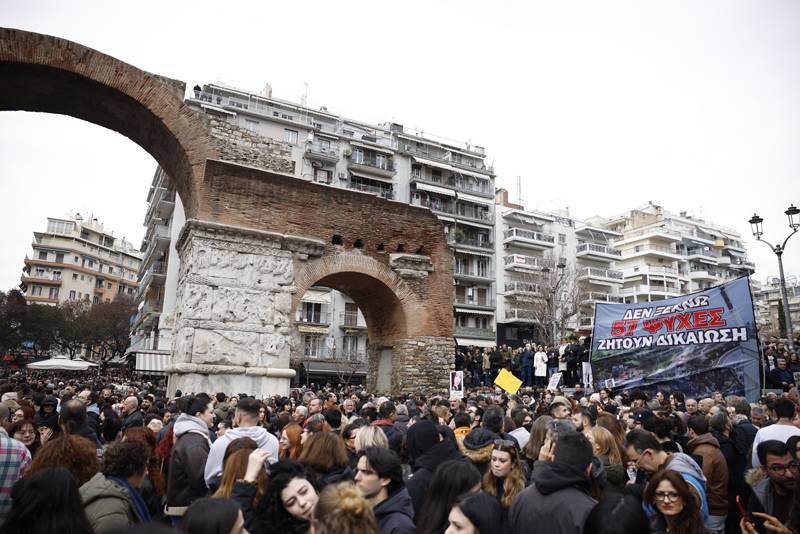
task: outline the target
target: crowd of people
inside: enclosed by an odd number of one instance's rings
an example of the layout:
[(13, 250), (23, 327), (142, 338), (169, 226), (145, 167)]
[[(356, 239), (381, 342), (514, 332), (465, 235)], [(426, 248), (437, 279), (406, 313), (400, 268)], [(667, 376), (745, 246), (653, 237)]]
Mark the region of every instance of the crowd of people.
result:
[(781, 394), (774, 392), (753, 403), (716, 392), (704, 398), (686, 398), (679, 392), (610, 391), (581, 388), (551, 391), (537, 384), (512, 395), (492, 386), (468, 387), (463, 398), (434, 395), (382, 396), (359, 387), (322, 385), (292, 390), (289, 395), (260, 398), (246, 393), (196, 392), (167, 394), (165, 384), (138, 381), (124, 376), (14, 372), (0, 377), (0, 530), (4, 533), (95, 533), (118, 532), (380, 534), (595, 533), (800, 533), (800, 393), (794, 386)]

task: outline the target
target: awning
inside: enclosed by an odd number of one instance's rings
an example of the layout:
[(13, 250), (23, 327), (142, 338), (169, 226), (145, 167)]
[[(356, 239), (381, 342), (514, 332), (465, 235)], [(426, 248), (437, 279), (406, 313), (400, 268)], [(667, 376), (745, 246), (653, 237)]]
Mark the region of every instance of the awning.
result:
[(136, 353), (136, 358), (135, 371), (140, 372), (157, 372), (166, 373), (166, 367), (171, 361), (171, 356), (169, 352), (143, 351)]
[(492, 347), (497, 346), (495, 342), (491, 340), (475, 340), (463, 338), (456, 338), (457, 346), (466, 346), (487, 347)]
[(454, 191), (446, 188), (417, 182), (416, 187), (419, 190), (423, 190), (436, 193), (453, 197), (457, 196)]
[(376, 175), (364, 174), (351, 171), (350, 170), (350, 174), (354, 177), (369, 180), (379, 181), (389, 183), (394, 183), (392, 177), (387, 177)]
[(466, 224), (477, 227), (490, 230), (494, 230), (494, 226), (488, 225), (468, 220), (459, 219), (459, 220), (458, 224), (462, 225)]
[(483, 315), (494, 316), (494, 312), (490, 311), (485, 311), (469, 309), (461, 308), (455, 308), (455, 312), (460, 313), (470, 314)]
[(324, 335), (329, 333), (329, 327), (323, 326), (312, 326), (308, 325), (298, 324), (297, 327), (298, 331), (302, 333), (313, 334), (320, 334)]
[(202, 108), (220, 113), (227, 114), (232, 116), (236, 116), (238, 114), (235, 112), (229, 111), (222, 108), (206, 104), (201, 104)]
[(394, 156), (394, 151), (390, 148), (371, 145), (364, 143), (356, 141), (350, 140), (351, 145), (360, 147), (365, 149), (383, 153)]
[(49, 359), (27, 364), (26, 368), (40, 370), (67, 370), (84, 371), (92, 367), (97, 367), (97, 364), (83, 360), (78, 357), (71, 359), (67, 356), (63, 355), (57, 355)]
[(442, 169), (448, 170), (454, 173), (455, 168), (451, 166), (444, 163), (439, 162), (415, 156), (414, 155), (413, 159), (418, 162), (425, 165)]
[(493, 253), (487, 253), (474, 251), (456, 248), (455, 250), (456, 252), (465, 254), (481, 256), (486, 257), (493, 257)]
[(330, 291), (324, 291), (309, 289), (304, 294), (301, 300), (303, 302), (317, 303), (324, 304), (330, 304), (331, 300), (331, 295)]
[(458, 192), (458, 200), (464, 200), (475, 203), (479, 203), (488, 205), (493, 206), (494, 204), (494, 199), (490, 199), (464, 193)]

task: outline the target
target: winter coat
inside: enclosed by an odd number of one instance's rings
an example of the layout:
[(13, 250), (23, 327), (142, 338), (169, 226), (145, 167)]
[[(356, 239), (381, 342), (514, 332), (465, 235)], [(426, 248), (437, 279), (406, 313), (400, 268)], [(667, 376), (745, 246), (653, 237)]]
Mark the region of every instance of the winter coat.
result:
[(218, 423), (226, 420), (230, 412), (230, 405), (226, 402), (219, 402), (214, 410), (214, 414)]
[[(34, 421), (37, 426), (46, 426), (52, 429), (58, 429), (59, 427), (58, 421), (59, 415), (55, 408), (58, 406), (58, 399), (53, 396), (47, 396), (43, 401), (34, 417)], [(47, 404), (54, 407), (54, 411), (49, 414), (45, 413), (44, 408)]]
[(129, 428), (140, 427), (144, 427), (144, 418), (143, 413), (139, 410), (138, 409), (124, 418), (121, 428), (121, 432)]
[(101, 423), (99, 415), (99, 409), (96, 404), (92, 404), (86, 408), (87, 414), (87, 421), (89, 426), (94, 432), (97, 439), (99, 440), (101, 436)]
[(747, 504), (747, 513), (755, 520), (756, 528), (759, 532), (767, 532), (762, 525), (762, 521), (755, 516), (753, 516), (753, 512), (761, 512), (775, 517), (774, 498), (774, 489), (770, 478), (759, 468), (754, 468), (747, 471), (744, 478), (751, 489), (751, 494)]
[(498, 435), (482, 427), (476, 427), (466, 436), (460, 445), (460, 451), (483, 475), (490, 461), (495, 439), (501, 438)]
[(533, 367), (534, 363), (534, 354), (532, 351), (526, 350), (521, 353), (520, 358), (520, 366), (523, 368), (529, 368)]
[(542, 351), (537, 351), (534, 356), (534, 375), (538, 377), (543, 377), (547, 376), (547, 354)]
[(728, 507), (728, 467), (720, 448), (718, 440), (709, 433), (705, 433), (696, 437), (688, 442), (688, 453), (702, 457), (702, 469), (706, 479), (706, 493), (708, 501), (709, 515), (722, 516), (727, 515)]
[(390, 449), (399, 454), (403, 441), (404, 435), (394, 424), (391, 420), (385, 419), (379, 419), (373, 423), (373, 426), (381, 428), (386, 436)]
[(167, 492), (167, 515), (174, 516), (182, 516), (186, 509), (193, 501), (205, 497), (208, 492), (204, 477), (204, 471), (211, 444), (205, 422), (196, 417), (185, 414), (181, 414), (174, 424), (174, 431), (177, 440), (171, 452)]
[(106, 478), (102, 473), (97, 473), (79, 489), (85, 512), (90, 523), (96, 534), (122, 529), (144, 520), (137, 514), (133, 498), (129, 493), (127, 489)]
[(434, 472), (438, 466), (447, 461), (452, 460), (458, 460), (467, 461), (450, 440), (443, 440), (436, 444), (413, 461), (413, 473), (406, 483), (406, 487), (412, 501), (414, 511), (418, 514), (420, 511), (428, 490)]
[(380, 534), (415, 534), (416, 528), (413, 521), (414, 517), (414, 510), (412, 504), (411, 498), (406, 488), (402, 488), (374, 507), (373, 511), (379, 526)]
[(583, 530), (586, 519), (597, 502), (589, 496), (590, 480), (584, 472), (568, 464), (557, 462), (542, 462), (533, 473), (532, 480), (533, 484), (524, 490), (515, 498), (509, 511), (509, 520), (510, 532), (541, 532), (551, 534), (580, 534)]
[(221, 478), (223, 469), (223, 459), (228, 446), (233, 440), (245, 437), (253, 439), (259, 447), (270, 452), (268, 461), (271, 465), (279, 460), (279, 443), (277, 438), (262, 427), (255, 426), (253, 427), (240, 427), (229, 430), (215, 441), (211, 447), (205, 464), (204, 477), (206, 485), (210, 488), (216, 486)]

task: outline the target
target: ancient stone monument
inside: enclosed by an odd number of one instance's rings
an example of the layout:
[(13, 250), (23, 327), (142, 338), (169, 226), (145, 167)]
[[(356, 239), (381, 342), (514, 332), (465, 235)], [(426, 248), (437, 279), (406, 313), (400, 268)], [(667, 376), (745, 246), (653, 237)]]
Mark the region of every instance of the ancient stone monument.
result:
[(289, 367), (290, 331), (295, 310), (305, 290), (319, 284), (346, 292), (365, 314), (370, 342), (368, 386), (390, 392), (446, 390), (454, 345), (452, 334), (452, 260), (440, 223), (429, 210), (383, 199), (368, 194), (311, 183), (283, 174), (294, 169), (282, 144), (217, 121), (188, 107), (184, 102), (185, 86), (182, 82), (151, 74), (84, 46), (63, 39), (12, 29), (0, 29), (0, 109), (64, 114), (92, 122), (125, 135), (148, 151), (172, 178), (186, 210), (187, 220), (176, 246), (181, 260), (169, 390), (247, 392), (261, 395), (286, 393), (293, 372)]

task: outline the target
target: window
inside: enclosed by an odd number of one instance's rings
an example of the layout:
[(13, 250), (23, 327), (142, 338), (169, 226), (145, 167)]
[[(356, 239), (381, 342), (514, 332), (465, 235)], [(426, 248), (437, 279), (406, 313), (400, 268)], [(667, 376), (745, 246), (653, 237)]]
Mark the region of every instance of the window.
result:
[(54, 287), (49, 289), (49, 298), (52, 299), (57, 299), (59, 295), (59, 289), (58, 287)]
[(442, 174), (441, 170), (437, 169), (432, 169), (431, 174), (431, 178), (433, 182), (438, 183), (442, 183)]
[(414, 164), (416, 165), (412, 165), (412, 169), (411, 171), (412, 177), (417, 178), (421, 178), (422, 173), (421, 172), (421, 167), (422, 166)]
[(78, 275), (77, 273), (73, 273), (72, 276), (72, 280), (76, 280), (78, 279)]
[(69, 294), (69, 299), (71, 300), (75, 300), (76, 298), (76, 291), (72, 290), (71, 290)]
[(319, 183), (330, 184), (332, 180), (332, 171), (318, 168), (314, 168), (314, 181)]
[(38, 278), (45, 278), (45, 269), (43, 268), (37, 268), (35, 272), (35, 277)]
[(82, 274), (80, 277), (82, 281), (85, 280), (85, 275)]
[(299, 319), (301, 322), (312, 323), (321, 323), (322, 309), (322, 304), (318, 303), (302, 302), (301, 315)]
[(59, 263), (63, 263), (64, 261), (64, 254), (62, 253), (56, 253), (56, 259), (55, 261)]
[(128, 295), (133, 295), (134, 291), (133, 293), (133, 288), (128, 287), (130, 288), (127, 289)]
[(359, 359), (358, 348), (358, 336), (354, 335), (345, 335), (342, 339), (342, 348), (343, 356), (348, 359), (352, 361), (356, 361)]
[(326, 151), (330, 149), (330, 140), (324, 139), (319, 139), (318, 138), (317, 143), (320, 147), (321, 148)]
[(46, 251), (39, 251), (38, 254), (38, 259), (41, 260), (46, 260), (48, 259), (48, 255)]
[(564, 234), (558, 234), (559, 244), (562, 245), (566, 245), (566, 235)]
[(61, 280), (62, 278), (62, 272), (60, 271), (54, 271), (53, 274), (53, 280)]
[(78, 263), (79, 262), (79, 258), (78, 256), (74, 256), (74, 263)]
[(292, 144), (297, 144), (298, 136), (298, 132), (293, 130), (288, 129), (284, 129), (284, 142)]
[(258, 132), (259, 121), (254, 120), (245, 118), (245, 122), (244, 127), (249, 130), (254, 132)]
[(310, 358), (319, 358), (321, 355), (321, 348), (322, 344), (320, 335), (304, 335), (304, 356)]
[(364, 152), (361, 148), (356, 148), (353, 152), (351, 158), (354, 163), (361, 164), (364, 162)]
[(32, 296), (41, 296), (42, 292), (42, 287), (40, 286), (31, 286), (31, 292)]
[(98, 304), (99, 302), (99, 296), (95, 295), (93, 298), (93, 304)]
[(359, 311), (357, 305), (354, 303), (345, 303), (344, 321), (344, 325), (354, 327), (358, 325), (358, 315)]
[(376, 154), (376, 167), (380, 169), (387, 169), (387, 163), (388, 161), (386, 155), (380, 154)]
[(110, 289), (112, 289), (113, 285), (111, 282), (108, 282), (107, 284), (107, 288)]
[(50, 233), (66, 234), (68, 235), (73, 233), (74, 229), (74, 223), (67, 221), (49, 220), (47, 230)]
[(80, 236), (82, 239), (87, 240), (89, 239), (89, 234), (88, 230), (85, 230), (85, 229), (81, 231)]

